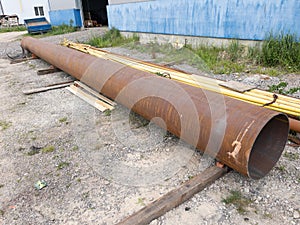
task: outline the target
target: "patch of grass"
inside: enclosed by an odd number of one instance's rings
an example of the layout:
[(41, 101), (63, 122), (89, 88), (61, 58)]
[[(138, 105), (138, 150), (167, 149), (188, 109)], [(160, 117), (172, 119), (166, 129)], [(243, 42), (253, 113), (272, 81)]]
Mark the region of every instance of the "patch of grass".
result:
[(32, 136), (31, 139), (32, 140), (36, 140), (38, 138), (36, 136)]
[(219, 47), (213, 46), (201, 45), (196, 48), (193, 48), (188, 45), (180, 49), (175, 49), (171, 44), (159, 45), (156, 43), (151, 43), (147, 45), (140, 45), (132, 44), (130, 47), (144, 53), (152, 54), (152, 58), (157, 60), (160, 59), (166, 62), (185, 63), (198, 68), (199, 69), (206, 72), (212, 72), (218, 74), (225, 74), (247, 72), (251, 72), (265, 74), (272, 76), (277, 76), (281, 74), (293, 72), (300, 72), (300, 44), (295, 35), (285, 34), (275, 36), (271, 35), (267, 37), (265, 41), (252, 47), (249, 47), (241, 45), (238, 40), (232, 40), (228, 46), (223, 46)]
[(171, 44), (160, 44), (152, 42), (150, 43), (145, 45), (133, 43), (128, 44), (126, 47), (130, 48), (128, 49), (133, 49), (143, 53), (151, 54), (152, 55), (152, 59), (155, 59), (154, 63), (155, 62), (159, 63), (163, 62), (163, 63), (168, 65), (177, 64), (183, 64), (183, 63), (187, 64), (204, 71), (208, 71), (209, 69), (206, 65), (206, 63), (199, 55), (195, 54), (194, 50), (189, 46), (180, 49), (176, 48)]
[(230, 191), (230, 195), (228, 196), (224, 199), (222, 199), (222, 203), (223, 202), (226, 204), (233, 204), (236, 208), (238, 212), (242, 214), (246, 212), (247, 212), (246, 208), (252, 201), (249, 199), (243, 196), (241, 192), (240, 191), (232, 190), (234, 191)]
[(273, 219), (272, 214), (268, 213), (264, 213), (263, 216), (264, 218), (268, 219), (272, 219), (272, 217)]
[(65, 168), (69, 166), (71, 164), (68, 162), (62, 161), (64, 162), (60, 162), (57, 166), (57, 170), (60, 170)]
[(29, 67), (32, 69), (35, 69), (36, 67), (36, 65), (32, 64), (29, 63)]
[(276, 168), (276, 169), (282, 172), (286, 171), (286, 170), (285, 166), (281, 165), (274, 168)]
[(247, 49), (247, 56), (248, 60), (249, 60), (255, 65), (261, 64), (262, 61), (261, 48), (259, 44), (254, 45), (256, 46), (249, 46)]
[(52, 27), (52, 32), (51, 30), (49, 34), (54, 35), (58, 35), (62, 34), (75, 32), (79, 30), (77, 29), (79, 28), (72, 26), (72, 24), (68, 25), (64, 24), (60, 26), (56, 26)]
[(283, 156), (288, 159), (294, 161), (299, 159), (299, 153), (285, 152)]
[(281, 66), (290, 71), (295, 72), (300, 70), (300, 46), (299, 39), (296, 35), (292, 34), (283, 34), (283, 33), (275, 35), (271, 33), (269, 35), (263, 43), (262, 48), (262, 63), (267, 66)]
[(240, 45), (238, 40), (233, 40), (229, 45), (227, 49), (229, 57), (229, 58), (232, 62), (236, 62), (237, 61), (241, 58), (242, 58), (243, 50), (244, 52), (243, 46)]
[(188, 178), (189, 180), (195, 177), (193, 175), (189, 175)]
[(49, 153), (54, 151), (55, 149), (55, 147), (53, 146), (47, 146), (43, 148), (42, 148), (41, 152), (44, 153)]
[(0, 121), (0, 124), (1, 130), (5, 130), (9, 128), (12, 124), (11, 122), (4, 121)]
[(281, 94), (287, 95), (288, 94), (293, 94), (299, 91), (300, 91), (300, 87), (295, 87), (291, 88), (288, 90), (286, 90), (286, 87), (289, 85), (285, 82), (280, 82), (279, 84), (275, 85), (269, 86), (269, 91), (271, 92), (275, 92)]
[(80, 148), (76, 145), (74, 146), (73, 146), (71, 150), (74, 151), (78, 151), (79, 149)]
[(222, 47), (220, 48), (213, 46), (200, 45), (197, 49), (194, 50), (197, 55), (201, 58), (210, 69), (212, 71), (213, 71), (219, 60), (220, 56), (224, 52), (224, 48)]
[(59, 121), (61, 123), (67, 122), (67, 117), (62, 117), (64, 118), (60, 118)]
[(145, 198), (138, 198), (138, 200), (136, 204), (138, 204), (144, 206), (145, 206), (144, 199)]
[(245, 69), (245, 65), (246, 64), (233, 62), (229, 61), (223, 60), (219, 62), (218, 62), (213, 69), (214, 73), (221, 74), (239, 73), (244, 71)]
[(111, 116), (111, 110), (108, 109), (104, 111), (104, 115), (107, 116)]
[(0, 33), (14, 32), (19, 31), (25, 31), (26, 29), (26, 27), (24, 26), (17, 26), (13, 27), (10, 27), (0, 28)]
[(268, 91), (272, 92), (276, 92), (277, 93), (282, 94), (284, 93), (284, 89), (287, 87), (287, 83), (285, 82), (280, 82), (279, 84), (270, 86), (269, 87)]
[(121, 35), (120, 31), (115, 28), (113, 28), (108, 31), (102, 36), (95, 36), (91, 38), (88, 42), (90, 45), (101, 48), (108, 47), (113, 47), (123, 45), (131, 42), (135, 42), (139, 41), (139, 37), (137, 35), (133, 35), (131, 38), (127, 38)]

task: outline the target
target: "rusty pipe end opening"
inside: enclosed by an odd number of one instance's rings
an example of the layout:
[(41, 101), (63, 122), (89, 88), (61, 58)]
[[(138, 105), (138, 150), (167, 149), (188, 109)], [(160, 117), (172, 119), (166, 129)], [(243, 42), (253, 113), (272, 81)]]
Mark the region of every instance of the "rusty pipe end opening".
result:
[(249, 159), (248, 164), (248, 177), (255, 179), (259, 179), (265, 176), (275, 165), (279, 159), (284, 149), (288, 136), (289, 126), (288, 117), (283, 114), (278, 114), (269, 120), (258, 135), (252, 148)]

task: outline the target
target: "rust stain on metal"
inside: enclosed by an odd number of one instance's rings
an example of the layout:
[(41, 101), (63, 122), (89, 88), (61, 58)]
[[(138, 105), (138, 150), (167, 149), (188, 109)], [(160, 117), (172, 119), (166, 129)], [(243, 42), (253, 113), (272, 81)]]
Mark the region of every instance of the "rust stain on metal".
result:
[[(28, 50), (49, 63), (71, 75), (101, 93), (120, 103), (149, 120), (158, 117), (162, 120), (153, 120), (160, 126), (164, 127), (172, 133), (202, 151), (206, 151), (221, 162), (243, 174), (255, 179), (263, 177), (271, 170), (278, 160), (284, 148), (287, 139), (289, 127), (287, 115), (233, 99), (222, 95), (150, 74), (112, 61), (99, 58), (60, 46), (28, 37), (22, 39), (22, 47)], [(243, 142), (236, 157), (228, 157), (228, 152), (232, 151), (232, 145), (236, 141)], [(210, 149), (214, 141), (221, 143), (216, 149)], [(242, 140), (236, 140), (243, 130)], [(245, 129), (245, 124), (251, 124), (251, 128)], [(224, 124), (224, 130), (220, 129)]]

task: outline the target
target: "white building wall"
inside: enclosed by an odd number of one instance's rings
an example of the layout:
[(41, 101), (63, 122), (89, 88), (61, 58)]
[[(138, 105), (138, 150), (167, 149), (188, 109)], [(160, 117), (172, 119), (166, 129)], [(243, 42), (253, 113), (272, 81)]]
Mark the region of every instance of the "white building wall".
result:
[(109, 4), (109, 5), (118, 4), (131, 3), (135, 2), (139, 2), (150, 1), (148, 0), (108, 0)]
[(76, 0), (49, 0), (50, 8), (51, 12), (53, 10), (59, 10), (72, 9), (77, 8)]
[(19, 23), (23, 24), (25, 19), (35, 18), (40, 17), (35, 15), (34, 7), (37, 7), (42, 6), (44, 11), (44, 17), (46, 17), (48, 21), (50, 20), (49, 15), (49, 7), (48, 0), (30, 0), (32, 1), (24, 0), (1, 0), (3, 6), (4, 12), (6, 15), (10, 15), (14, 14), (18, 15), (19, 19)]

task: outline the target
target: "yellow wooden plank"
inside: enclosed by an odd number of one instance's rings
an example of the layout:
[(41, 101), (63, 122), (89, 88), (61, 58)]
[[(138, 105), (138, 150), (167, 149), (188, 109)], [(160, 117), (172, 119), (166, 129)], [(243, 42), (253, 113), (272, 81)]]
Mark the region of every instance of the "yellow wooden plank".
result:
[(75, 81), (74, 84), (77, 85), (93, 95), (98, 98), (104, 101), (113, 106), (115, 106), (118, 104), (116, 103), (115, 102), (100, 94), (94, 90), (90, 88), (90, 87), (79, 81)]
[(110, 110), (114, 109), (114, 107), (96, 98), (95, 97), (88, 94), (79, 88), (74, 85), (71, 85), (68, 87), (65, 88), (70, 91), (72, 93), (86, 102), (96, 108), (102, 112), (103, 112), (108, 109)]

